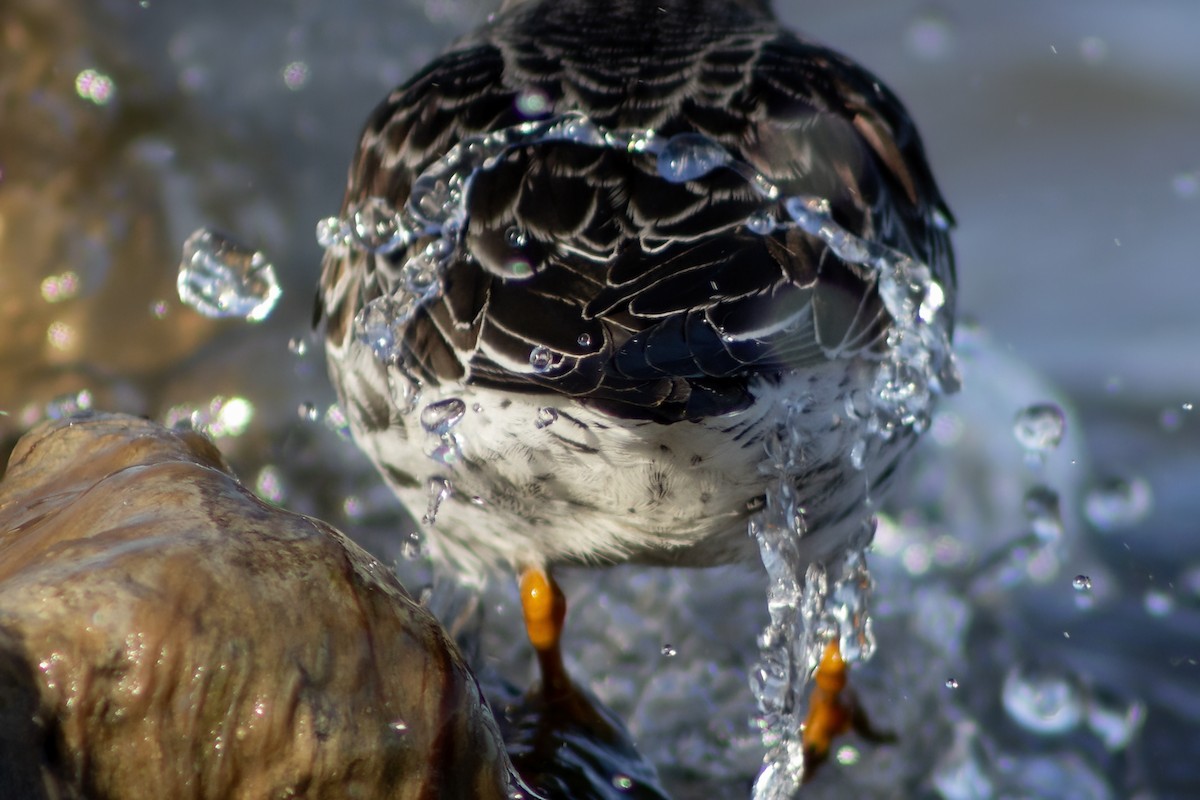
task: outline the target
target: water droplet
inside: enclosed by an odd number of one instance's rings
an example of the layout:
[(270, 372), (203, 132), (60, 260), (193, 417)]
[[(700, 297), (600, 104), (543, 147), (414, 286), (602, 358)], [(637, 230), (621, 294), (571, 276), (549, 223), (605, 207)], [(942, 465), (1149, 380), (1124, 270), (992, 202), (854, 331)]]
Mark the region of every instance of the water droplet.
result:
[(1084, 515), (1097, 530), (1106, 532), (1130, 528), (1144, 521), (1153, 509), (1153, 496), (1149, 485), (1144, 479), (1134, 477), (1129, 479), (1111, 478), (1101, 481), (1087, 492), (1084, 502)]
[(909, 50), (919, 58), (929, 61), (943, 60), (951, 51), (953, 43), (953, 30), (947, 18), (941, 13), (929, 11), (916, 18), (908, 27), (905, 38)]
[(535, 421), (535, 428), (542, 429), (548, 427), (558, 419), (559, 413), (555, 408), (543, 407), (538, 409)]
[(342, 506), (343, 512), (346, 518), (353, 521), (361, 519), (364, 513), (364, 504), (359, 496), (353, 495), (348, 495), (344, 500)]
[(763, 235), (769, 234), (775, 230), (777, 223), (773, 214), (768, 211), (762, 211), (752, 214), (747, 218), (746, 223), (747, 229), (756, 234)]
[(219, 233), (205, 228), (194, 232), (184, 244), (177, 284), (180, 300), (206, 316), (217, 318), (235, 317), (254, 322), (262, 321), (271, 313), (280, 297), (281, 291), (272, 266), (261, 252), (252, 250), (236, 243)]
[(93, 397), (91, 391), (86, 388), (77, 392), (57, 396), (48, 403), (45, 410), (45, 416), (49, 419), (58, 420), (89, 412), (93, 406)]
[(1143, 598), (1143, 604), (1146, 611), (1151, 616), (1160, 618), (1168, 616), (1174, 611), (1175, 601), (1171, 594), (1162, 589), (1152, 588), (1147, 590)]
[(335, 403), (328, 406), (324, 416), (324, 423), (327, 428), (337, 434), (342, 440), (349, 440), (351, 437), (349, 423), (343, 411), (339, 405)]
[(165, 318), (169, 312), (169, 308), (168, 303), (164, 300), (157, 300), (152, 302), (150, 307), (151, 315), (160, 320)]
[(263, 499), (274, 504), (281, 504), (285, 498), (285, 492), (283, 475), (280, 469), (273, 465), (267, 465), (260, 470), (255, 480), (255, 491)]
[(1192, 172), (1185, 172), (1174, 176), (1172, 180), (1172, 187), (1176, 195), (1182, 199), (1190, 199), (1200, 194), (1200, 173)]
[(68, 270), (60, 275), (49, 276), (41, 282), (41, 294), (44, 300), (49, 303), (56, 303), (74, 298), (78, 293), (81, 287), (81, 282), (78, 275), (73, 271)]
[(315, 403), (306, 401), (300, 404), (298, 410), (298, 414), (301, 420), (311, 422), (317, 422), (320, 418), (320, 411)]
[[(415, 531), (410, 533), (404, 538), (402, 548), (402, 556), (408, 560), (416, 560), (422, 557), (424, 553), (424, 539), (421, 533)], [(422, 602), (422, 606), (428, 603)]]
[(671, 137), (657, 156), (657, 169), (659, 176), (672, 183), (683, 183), (701, 178), (715, 170), (730, 163), (731, 157), (727, 150), (709, 137), (696, 133), (683, 133)]
[(946, 680), (945, 685), (947, 689), (955, 690), (959, 688), (959, 683), (957, 679), (951, 678)]
[(412, 240), (399, 213), (385, 199), (378, 197), (371, 197), (351, 209), (349, 231), (356, 245), (369, 252), (380, 253), (388, 253), (408, 244)]
[(78, 96), (97, 105), (106, 105), (112, 100), (115, 90), (115, 84), (110, 77), (94, 69), (89, 68), (83, 70), (76, 76), (75, 87)]
[(532, 348), (529, 357), (529, 363), (534, 372), (541, 374), (549, 372), (554, 365), (554, 352), (544, 345), (539, 345)]
[(442, 504), (452, 494), (453, 488), (449, 479), (443, 477), (435, 476), (430, 478), (427, 483), (428, 501), (426, 512), (421, 519), (423, 523), (430, 526), (434, 525)]
[(420, 304), (441, 295), (442, 287), (440, 277), (440, 265), (427, 251), (410, 258), (405, 264), (402, 271), (402, 277), (404, 288), (412, 297), (414, 303)]
[(1108, 54), (1108, 47), (1107, 42), (1100, 38), (1095, 36), (1089, 36), (1082, 39), (1080, 43), (1080, 53), (1084, 62), (1090, 65), (1096, 65), (1104, 61)]
[(1092, 587), (1092, 582), (1089, 576), (1081, 574), (1074, 577), (1072, 583), (1073, 587), (1076, 591), (1081, 592), (1090, 591)]
[(843, 745), (838, 748), (835, 758), (837, 762), (843, 766), (852, 766), (860, 762), (861, 756), (859, 749), (852, 745)]
[(464, 400), (454, 397), (428, 404), (422, 411), (420, 417), (420, 422), (423, 428), (429, 433), (439, 435), (447, 433), (464, 418), (466, 407)]
[(389, 723), (389, 728), (394, 732), (402, 734), (408, 732), (408, 725), (403, 719), (396, 719)]
[(307, 355), (308, 349), (308, 340), (304, 337), (292, 337), (288, 342), (288, 350), (294, 355), (301, 358)]
[(1145, 720), (1146, 708), (1141, 702), (1135, 700), (1127, 702), (1103, 690), (1097, 689), (1092, 692), (1087, 704), (1086, 713), (1087, 725), (1110, 752), (1118, 752), (1128, 746), (1141, 728)]
[(515, 100), (515, 106), (518, 114), (528, 119), (535, 119), (544, 117), (552, 110), (549, 96), (542, 90), (532, 87), (527, 87), (520, 91)]
[(305, 61), (293, 61), (286, 65), (281, 71), (284, 82), (288, 89), (294, 91), (300, 90), (308, 81), (310, 72), (309, 67)]
[(316, 227), (316, 238), (319, 245), (325, 249), (345, 246), (349, 244), (351, 236), (349, 226), (341, 218), (334, 216), (319, 220)]
[(1015, 417), (1013, 432), (1019, 444), (1030, 453), (1042, 454), (1053, 450), (1059, 446), (1065, 433), (1065, 415), (1059, 406), (1049, 403), (1043, 403), (1029, 406), (1021, 410)]
[(592, 344), (592, 338), (590, 334), (586, 333), (581, 333), (577, 339), (577, 344), (583, 348), (590, 348)]
[(612, 786), (622, 792), (631, 790), (634, 787), (635, 783), (633, 779), (626, 775), (618, 773), (612, 777)]
[(354, 331), (358, 340), (369, 347), (378, 359), (387, 362), (397, 360), (401, 354), (401, 341), (398, 334), (398, 328), (409, 321), (414, 310), (414, 304), (411, 298), (406, 296), (397, 299), (389, 295), (384, 295), (371, 300), (357, 314), (354, 321)]
[(675, 657), (677, 654), (677, 650), (672, 645), (668, 643), (663, 645), (661, 649), (661, 654), (666, 657)]
[(1002, 703), (1009, 716), (1022, 727), (1031, 732), (1044, 735), (1055, 735), (1065, 733), (1078, 725), (1083, 717), (1083, 707), (1078, 685), (1068, 674), (1048, 668), (1031, 668), (1018, 666), (1009, 671), (1002, 688)]
[(1060, 501), (1057, 492), (1044, 485), (1035, 485), (1027, 491), (1023, 499), (1023, 509), (1031, 530), (1042, 542), (1058, 542), (1063, 533), (1063, 526), (1060, 509)]

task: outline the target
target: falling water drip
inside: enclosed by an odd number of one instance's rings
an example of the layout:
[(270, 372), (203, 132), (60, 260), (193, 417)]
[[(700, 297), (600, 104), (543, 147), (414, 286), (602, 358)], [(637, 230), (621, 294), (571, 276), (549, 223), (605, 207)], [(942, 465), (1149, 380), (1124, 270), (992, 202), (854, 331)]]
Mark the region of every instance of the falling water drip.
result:
[(452, 493), (453, 488), (450, 480), (444, 477), (434, 476), (429, 479), (427, 483), (428, 501), (427, 509), (422, 518), (423, 525), (434, 526), (442, 504)]
[(252, 322), (262, 321), (270, 314), (281, 296), (281, 291), (272, 266), (261, 252), (246, 248), (212, 229), (202, 228), (191, 235), (185, 242), (177, 282), (177, 289), (181, 300), (206, 316), (217, 318), (240, 318)]

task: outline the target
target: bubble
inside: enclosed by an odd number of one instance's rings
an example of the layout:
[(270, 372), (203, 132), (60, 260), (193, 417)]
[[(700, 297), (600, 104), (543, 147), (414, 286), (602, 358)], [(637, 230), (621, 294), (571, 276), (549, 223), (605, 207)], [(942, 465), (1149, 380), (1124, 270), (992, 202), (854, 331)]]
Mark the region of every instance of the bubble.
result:
[(1092, 580), (1086, 575), (1081, 574), (1074, 577), (1072, 585), (1076, 591), (1081, 592), (1090, 591), (1092, 588)]
[(955, 690), (959, 688), (959, 683), (957, 679), (951, 678), (946, 680), (945, 685), (947, 689)]
[(535, 373), (544, 374), (550, 371), (554, 365), (554, 353), (547, 346), (539, 345), (532, 348), (529, 357), (529, 364)]
[(1110, 478), (1100, 481), (1085, 494), (1083, 513), (1091, 525), (1099, 531), (1106, 532), (1130, 528), (1144, 521), (1153, 510), (1153, 498), (1149, 484), (1143, 479), (1135, 477), (1130, 479)]
[(447, 433), (463, 419), (466, 411), (465, 401), (455, 397), (431, 403), (422, 410), (420, 417), (420, 422), (423, 428), (429, 433), (437, 435)]
[(1017, 413), (1014, 423), (1013, 432), (1019, 444), (1028, 451), (1034, 453), (1046, 453), (1058, 447), (1065, 433), (1065, 416), (1059, 406), (1049, 403), (1031, 405)]
[(555, 408), (543, 407), (538, 409), (535, 421), (535, 427), (538, 429), (543, 429), (548, 427), (554, 423), (559, 417), (559, 413)]
[(191, 235), (184, 244), (177, 285), (181, 301), (208, 317), (221, 318), (236, 317), (252, 322), (263, 321), (272, 311), (282, 294), (272, 266), (261, 252), (249, 249), (210, 229), (202, 228)]
[(1050, 668), (1034, 668), (1017, 666), (1010, 670), (1003, 683), (1001, 695), (1002, 703), (1009, 716), (1025, 730), (1042, 735), (1056, 735), (1065, 733), (1076, 727), (1083, 718), (1083, 706), (1078, 685), (1069, 675)]
[(94, 69), (89, 68), (81, 71), (77, 76), (75, 82), (76, 91), (79, 97), (101, 106), (108, 104), (112, 100), (115, 90), (115, 84), (110, 77)]
[(671, 137), (657, 156), (657, 171), (662, 178), (673, 183), (682, 183), (702, 178), (717, 169), (730, 163), (731, 157), (727, 150), (709, 137), (696, 133), (683, 133)]
[(669, 658), (677, 656), (677, 651), (675, 647), (668, 643), (663, 645), (661, 649), (661, 654), (664, 656)]

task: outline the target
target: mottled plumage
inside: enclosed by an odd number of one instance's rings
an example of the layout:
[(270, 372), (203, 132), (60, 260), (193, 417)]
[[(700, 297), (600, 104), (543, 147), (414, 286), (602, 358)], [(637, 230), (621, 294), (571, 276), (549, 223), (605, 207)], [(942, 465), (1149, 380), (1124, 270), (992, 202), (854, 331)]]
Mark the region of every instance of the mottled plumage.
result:
[[(765, 203), (742, 174), (723, 168), (683, 184), (661, 179), (653, 155), (564, 141), (517, 146), (473, 179), (461, 247), (444, 274), (442, 296), (419, 310), (403, 330), (404, 358), (386, 366), (354, 337), (353, 319), (365, 303), (396, 288), (401, 265), (424, 241), (388, 255), (332, 250), (324, 265), (320, 298), (332, 374), (358, 440), (404, 500), (420, 513), (429, 476), (449, 477), (456, 490), (440, 512), (432, 543), (468, 570), (503, 560), (519, 566), (627, 560), (704, 565), (746, 557), (754, 545), (745, 532), (745, 519), (761, 502), (763, 445), (784, 400), (803, 398), (811, 468), (800, 482), (815, 559), (833, 552), (868, 490), (885, 482), (914, 437), (907, 430), (876, 451), (863, 472), (851, 469), (845, 454), (858, 434), (846, 420), (846, 399), (853, 390), (868, 390), (891, 323), (869, 269), (839, 260), (819, 239), (791, 226), (763, 235), (747, 225)], [(371, 114), (352, 166), (343, 213), (372, 196), (402, 207), (417, 176), (463, 138), (577, 110), (609, 129), (652, 129), (661, 136), (699, 132), (774, 182), (785, 194), (825, 197), (835, 222), (862, 238), (886, 244), (929, 264), (953, 311), (954, 268), (946, 229), (949, 216), (928, 168), (916, 130), (899, 101), (871, 74), (843, 56), (782, 30), (764, 3), (751, 0), (516, 0), (394, 92)], [(429, 441), (413, 414), (403, 414), (409, 378), (421, 386), (421, 404), (457, 396), (468, 406), (460, 426), (461, 462), (452, 468), (425, 457)], [(534, 348), (548, 349), (549, 367), (533, 369)], [(514, 260), (533, 273), (513, 280)]]

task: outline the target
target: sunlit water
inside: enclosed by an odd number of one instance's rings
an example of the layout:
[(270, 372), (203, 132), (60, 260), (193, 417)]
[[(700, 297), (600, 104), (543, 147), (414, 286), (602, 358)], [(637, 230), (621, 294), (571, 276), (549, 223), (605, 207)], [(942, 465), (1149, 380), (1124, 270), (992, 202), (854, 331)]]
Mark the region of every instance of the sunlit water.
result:
[[(933, 413), (917, 465), (881, 520), (869, 558), (876, 657), (853, 671), (854, 685), (881, 727), (902, 732), (895, 745), (871, 746), (851, 737), (802, 796), (1192, 798), (1200, 781), (1200, 693), (1196, 692), (1200, 593), (1197, 390), (1194, 271), (1182, 270), (1199, 194), (1190, 142), (1200, 98), (1190, 13), (1104, 2), (1046, 13), (1041, 4), (937, 13), (886, 2), (847, 8), (818, 2), (780, 5), (785, 18), (862, 57), (900, 90), (921, 124), (935, 167), (959, 219), (960, 305), (985, 321), (996, 341), (968, 328), (960, 339), (965, 389)], [(451, 3), (414, 4), (383, 20), (371, 4), (349, 2), (334, 17), (302, 3), (210, 4), (192, 9), (152, 3), (111, 5), (113, 24), (81, 29), (94, 38), (56, 44), (64, 77), (55, 113), (121, 121), (126, 109), (157, 107), (162, 121), (127, 120), (117, 148), (91, 157), (98, 195), (135, 172), (157, 189), (151, 207), (165, 209), (160, 287), (123, 286), (138, 301), (90, 329), (78, 315), (136, 263), (117, 257), (121, 224), (88, 236), (8, 298), (46, 310), (36, 343), (55, 380), (21, 380), (22, 394), (3, 403), (5, 433), (89, 406), (133, 411), (212, 430), (248, 485), (270, 500), (330, 519), (389, 559), (409, 545), (395, 501), (351, 445), (305, 327), (319, 258), (309, 223), (336, 202), (364, 110), (437, 50), (475, 6)], [(764, 756), (746, 672), (767, 617), (763, 576), (743, 570), (684, 572), (624, 569), (571, 574), (570, 668), (624, 718), (676, 797), (745, 796)], [(269, 253), (285, 291), (274, 317), (252, 327), (231, 322), (175, 367), (66, 370), (74, 350), (135, 325), (148, 342), (191, 325), (198, 315), (170, 301), (175, 261), (188, 234), (202, 226), (217, 226)], [(481, 649), (518, 680), (529, 653), (511, 627), (517, 614), (511, 595), (499, 586), (488, 601)], [(1048, 403), (1066, 414), (1059, 446), (1032, 453), (1014, 429), (1021, 414)], [(12, 198), (21, 178), (10, 160), (0, 192)], [(1030, 362), (1071, 391), (1066, 397), (1035, 377)]]

